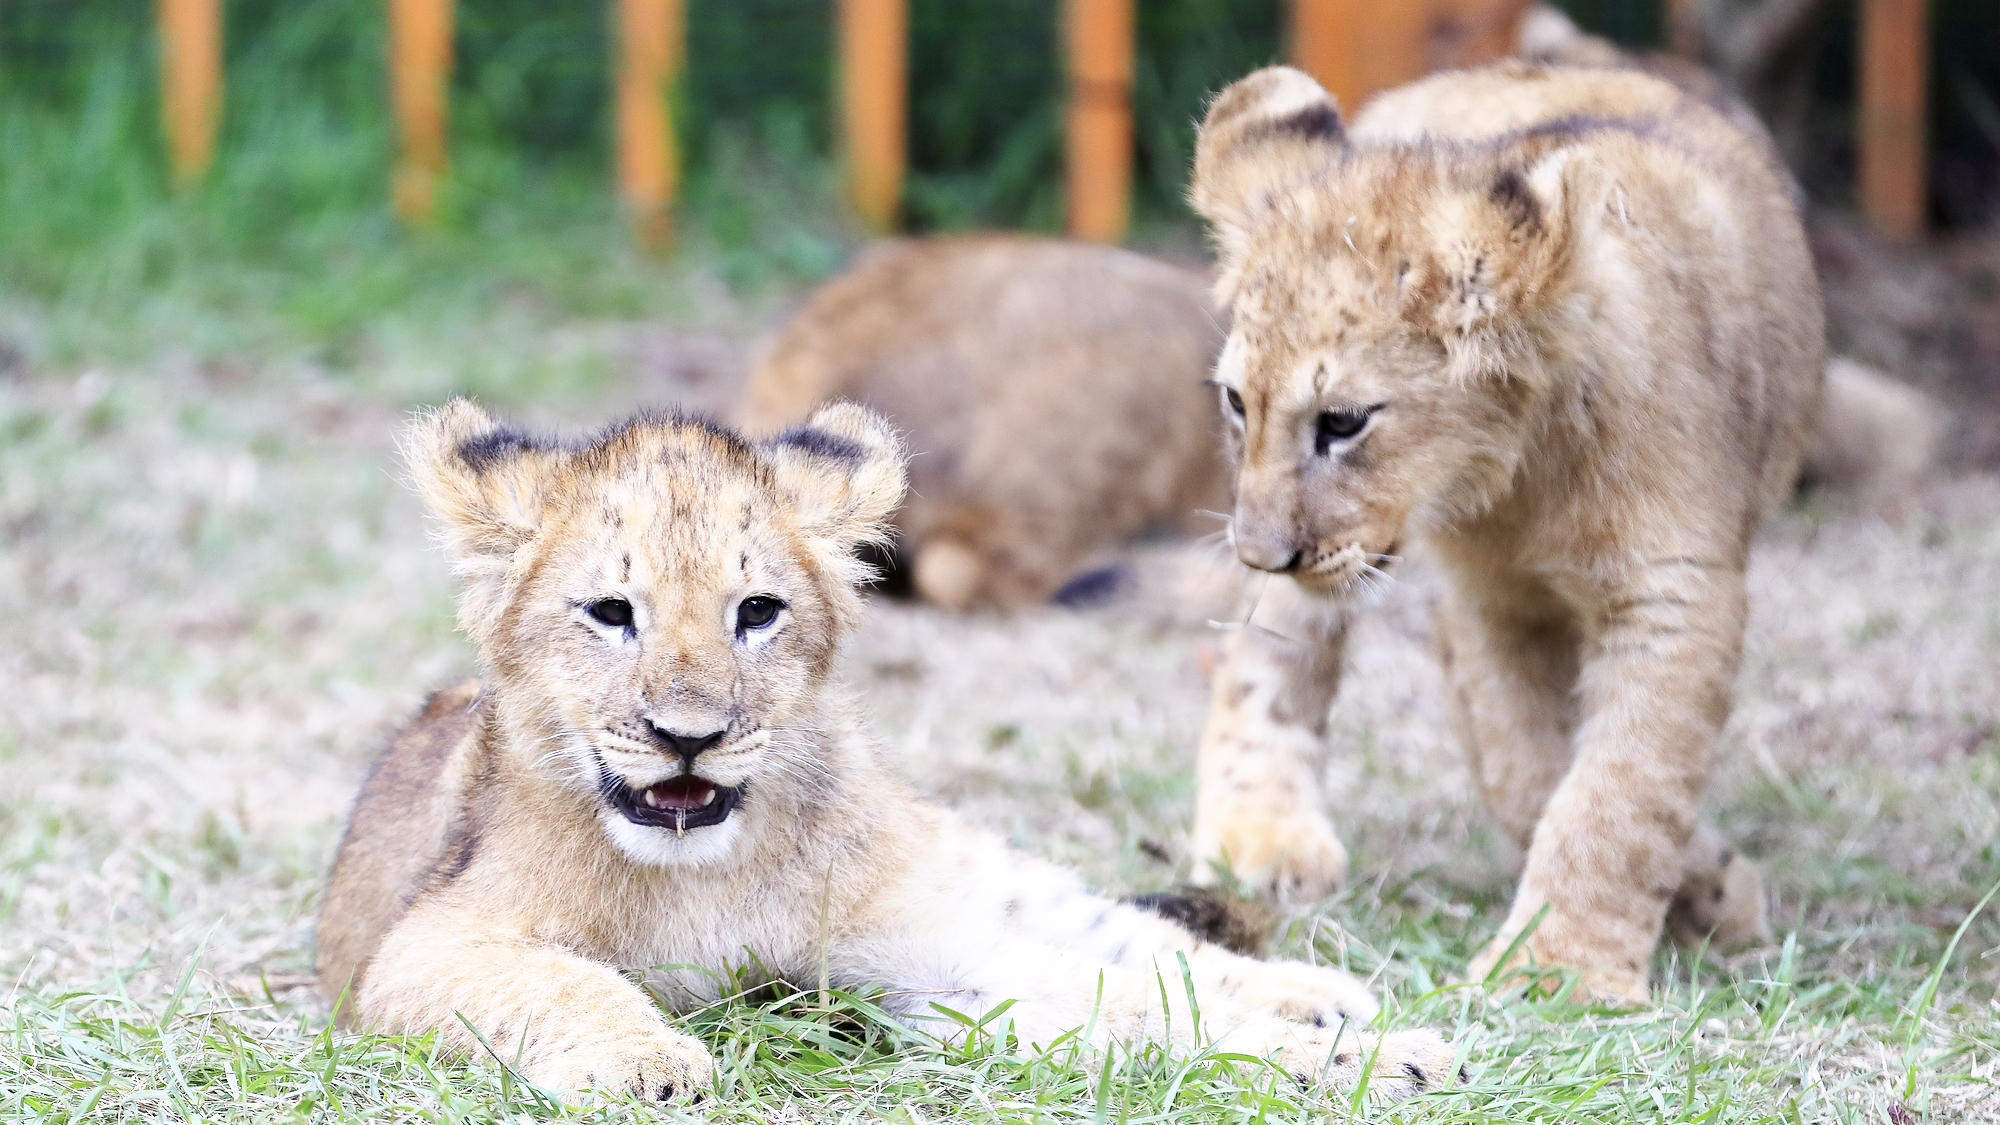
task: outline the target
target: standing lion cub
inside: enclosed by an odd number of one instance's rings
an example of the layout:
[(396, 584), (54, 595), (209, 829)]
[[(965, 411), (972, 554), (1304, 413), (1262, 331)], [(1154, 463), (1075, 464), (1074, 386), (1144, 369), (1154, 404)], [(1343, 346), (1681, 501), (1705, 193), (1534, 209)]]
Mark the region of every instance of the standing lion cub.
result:
[(320, 985), (354, 1023), (435, 1035), (464, 1052), (515, 1060), (528, 1081), (566, 1091), (612, 1089), (658, 1099), (701, 1092), (712, 1073), (709, 1049), (671, 1025), (641, 983), (678, 1009), (715, 1001), (726, 968), (794, 983), (879, 988), (886, 1011), (944, 1036), (964, 1030), (940, 1006), (1042, 1045), (1084, 1027), (1094, 1041), (1192, 1040), (1194, 999), (1208, 1036), (1314, 1081), (1353, 1082), (1366, 1069), (1380, 1089), (1407, 1095), (1450, 1080), (1453, 1050), (1432, 1032), (1356, 1033), (1378, 1008), (1360, 981), (1327, 967), (1257, 961), (1206, 943), (1164, 918), (1094, 895), (1066, 871), (1021, 854), (906, 789), (829, 677), (839, 643), (862, 613), (856, 546), (879, 538), (904, 489), (904, 453), (880, 418), (844, 403), (756, 446), (705, 422), (642, 417), (579, 445), (535, 440), (460, 400), (414, 424), (405, 446), (417, 484), (442, 525), (465, 585), (459, 616), (490, 672), (485, 681), (440, 692), (378, 762), (360, 797), (326, 892), (319, 931)]
[(1256, 879), (1315, 893), (1339, 881), (1346, 861), (1317, 791), (1328, 707), (1338, 682), (1347, 592), (1420, 539), (1450, 580), (1435, 620), (1454, 724), (1488, 805), (1528, 854), (1512, 913), (1470, 971), (1490, 972), (1525, 933), (1512, 960), (1577, 970), (1584, 989), (1622, 1000), (1646, 998), (1648, 960), (1674, 906), (1674, 932), (1696, 940), (1718, 926), (1749, 934), (1762, 927), (1761, 881), (1696, 815), (1740, 660), (1748, 550), (1762, 511), (1791, 485), (1821, 386), (1823, 325), (1819, 295), (1786, 180), (1759, 145), (1709, 105), (1640, 72), (1505, 64), (1435, 77), (1377, 98), (1349, 129), (1323, 89), (1295, 69), (1263, 69), (1215, 99), (1199, 134), (1192, 199), (1212, 227), (1224, 268), (1216, 290), (1234, 318), (1216, 373), (1238, 466), (1232, 538), (1241, 561), (1277, 576), (1248, 626), (1227, 640), (1200, 754), (1195, 848)]

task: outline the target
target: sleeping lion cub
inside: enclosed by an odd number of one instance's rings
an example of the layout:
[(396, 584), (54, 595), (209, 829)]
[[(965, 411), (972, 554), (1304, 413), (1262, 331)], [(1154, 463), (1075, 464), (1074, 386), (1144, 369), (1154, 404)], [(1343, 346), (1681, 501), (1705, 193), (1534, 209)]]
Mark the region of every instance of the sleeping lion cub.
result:
[(1314, 1081), (1354, 1082), (1364, 1070), (1389, 1093), (1412, 1094), (1450, 1079), (1454, 1052), (1432, 1032), (1356, 1033), (1378, 1008), (1362, 983), (1328, 967), (1257, 961), (1204, 942), (1166, 919), (1091, 893), (1070, 873), (1022, 854), (908, 790), (829, 677), (840, 641), (861, 615), (859, 545), (879, 538), (904, 489), (904, 453), (886, 422), (854, 405), (824, 407), (808, 423), (755, 446), (705, 422), (646, 416), (573, 446), (535, 439), (459, 400), (412, 426), (405, 449), (418, 486), (441, 524), (465, 585), (459, 616), (490, 671), (486, 680), (441, 691), (381, 758), (361, 795), (335, 865), (319, 925), (319, 981), (348, 1020), (385, 1029), (432, 1033), (470, 1055), (489, 1047), (536, 1084), (566, 1091), (606, 1089), (660, 1099), (703, 1091), (713, 1065), (707, 1047), (673, 1027), (640, 984), (682, 1009), (717, 999), (719, 969), (759, 971), (796, 984), (878, 988), (890, 1013), (944, 1037), (963, 1030), (935, 1006), (978, 1017), (1015, 1001), (994, 1023), (1035, 1044), (1088, 1025), (1094, 1041), (1192, 1040), (1191, 992), (1211, 1037)]
[(1195, 849), (1260, 879), (1315, 894), (1340, 880), (1345, 860), (1317, 790), (1328, 708), (1339, 681), (1347, 592), (1420, 541), (1450, 581), (1434, 619), (1453, 723), (1490, 809), (1527, 853), (1511, 915), (1470, 971), (1480, 977), (1506, 957), (1578, 971), (1584, 989), (1626, 1001), (1646, 998), (1648, 961), (1674, 907), (1677, 934), (1697, 940), (1719, 926), (1754, 935), (1764, 908), (1756, 873), (1696, 817), (1741, 655), (1749, 543), (1765, 508), (1791, 486), (1821, 386), (1823, 330), (1819, 293), (1787, 180), (1758, 142), (1710, 105), (1644, 73), (1507, 64), (1437, 76), (1376, 98), (1349, 128), (1324, 90), (1295, 69), (1264, 69), (1230, 86), (1212, 102), (1198, 139), (1192, 199), (1214, 230), (1224, 269), (1216, 289), (1235, 314), (1216, 374), (1238, 464), (1232, 538), (1241, 561), (1276, 576), (1250, 624), (1227, 640), (1199, 761)]

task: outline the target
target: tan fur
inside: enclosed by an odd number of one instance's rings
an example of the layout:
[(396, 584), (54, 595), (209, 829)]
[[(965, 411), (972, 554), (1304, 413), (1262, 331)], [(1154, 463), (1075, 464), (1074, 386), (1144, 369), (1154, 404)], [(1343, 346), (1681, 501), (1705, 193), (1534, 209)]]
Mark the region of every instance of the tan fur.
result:
[(1790, 488), (1821, 384), (1823, 330), (1817, 288), (1787, 181), (1763, 145), (1702, 99), (1636, 70), (1575, 70), (1510, 63), (1435, 77), (1377, 98), (1349, 129), (1311, 78), (1283, 67), (1257, 72), (1217, 96), (1199, 133), (1193, 194), (1224, 255), (1219, 291), (1235, 315), (1216, 377), (1238, 401), (1235, 545), (1243, 562), (1293, 578), (1280, 628), (1246, 627), (1225, 644), (1200, 765), (1196, 844), (1260, 877), (1316, 894), (1339, 880), (1344, 866), (1314, 783), (1326, 706), (1337, 686), (1346, 594), (1419, 540), (1451, 579), (1435, 620), (1455, 724), (1495, 818), (1528, 850), (1520, 888), (1502, 932), (1470, 968), (1480, 978), (1546, 907), (1520, 958), (1579, 971), (1583, 988), (1614, 999), (1644, 999), (1648, 958), (1681, 891), (1678, 930), (1713, 923), (1738, 934), (1761, 927), (1762, 891), (1753, 871), (1695, 821), (1740, 654), (1749, 541), (1763, 511)]
[(1194, 1040), (1192, 991), (1205, 1035), (1313, 1080), (1350, 1083), (1368, 1066), (1379, 1089), (1407, 1094), (1451, 1080), (1453, 1051), (1433, 1032), (1359, 1033), (1377, 1006), (1360, 981), (1330, 968), (1253, 960), (1208, 943), (1160, 916), (1092, 894), (1069, 872), (1018, 853), (906, 789), (828, 676), (839, 643), (859, 616), (857, 546), (878, 536), (902, 492), (903, 453), (885, 421), (851, 404), (821, 409), (806, 426), (756, 446), (700, 422), (644, 417), (580, 445), (555, 444), (506, 429), (463, 400), (415, 423), (406, 444), (410, 465), (466, 580), (460, 615), (489, 669), (483, 683), (444, 691), (391, 747), (365, 787), (332, 874), (319, 931), (321, 987), (351, 1023), (435, 1035), (468, 1055), (490, 1049), (541, 1086), (665, 1098), (704, 1090), (713, 1067), (707, 1047), (674, 1027), (643, 986), (674, 1011), (716, 1000), (731, 970), (809, 987), (878, 988), (886, 1010), (947, 1040), (964, 1032), (933, 1007), (941, 1004), (1039, 1044), (1084, 1027), (1091, 1043)]
[[(1228, 491), (1212, 396), (1200, 386), (1212, 369), (1227, 314), (1209, 309), (1207, 273), (1145, 260), (1120, 249), (1008, 236), (977, 236), (891, 242), (870, 250), (849, 273), (823, 286), (762, 347), (738, 412), (751, 432), (775, 433), (830, 400), (851, 399), (890, 415), (913, 448), (912, 497), (895, 521), (914, 587), (928, 602), (952, 608), (1038, 603), (1120, 541), (1149, 526), (1207, 532), (1217, 525), (1203, 513), (1228, 508)], [(1835, 376), (1829, 384), (1823, 426), (1808, 449), (1804, 475), (1813, 483), (1868, 495), (1894, 488), (1935, 462), (1935, 426), (1914, 425), (1920, 393), (1886, 380), (1872, 383)], [(1314, 847), (1319, 863), (1335, 865), (1339, 842), (1328, 833)], [(1272, 845), (1302, 846), (1298, 832), (1274, 822)]]
[(1221, 343), (1221, 319), (1207, 297), (1208, 274), (1107, 247), (1010, 236), (973, 236), (890, 242), (869, 250), (848, 273), (822, 287), (761, 349), (739, 414), (748, 431), (767, 434), (797, 422), (826, 400), (849, 399), (890, 415), (912, 448), (910, 499), (895, 521), (919, 593), (935, 603), (956, 608), (1044, 602), (1097, 553), (1148, 527), (1215, 529), (1194, 514), (1228, 504), (1211, 399), (1201, 385)]

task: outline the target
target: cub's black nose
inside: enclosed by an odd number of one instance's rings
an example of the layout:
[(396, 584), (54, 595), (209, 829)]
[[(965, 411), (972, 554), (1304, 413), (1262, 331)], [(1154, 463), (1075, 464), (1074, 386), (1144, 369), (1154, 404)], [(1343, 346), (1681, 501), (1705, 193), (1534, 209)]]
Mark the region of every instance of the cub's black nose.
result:
[(718, 743), (726, 732), (726, 728), (706, 733), (691, 734), (673, 730), (654, 724), (649, 724), (656, 736), (677, 754), (690, 762), (698, 755)]

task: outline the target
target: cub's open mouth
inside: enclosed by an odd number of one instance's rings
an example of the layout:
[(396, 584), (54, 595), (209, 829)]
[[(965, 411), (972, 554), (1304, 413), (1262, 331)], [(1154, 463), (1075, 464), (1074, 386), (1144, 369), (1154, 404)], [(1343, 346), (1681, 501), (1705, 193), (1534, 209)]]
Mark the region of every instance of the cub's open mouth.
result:
[(690, 829), (715, 825), (727, 819), (741, 801), (744, 787), (723, 787), (696, 775), (687, 774), (661, 782), (641, 790), (636, 790), (607, 772), (602, 777), (602, 785), (607, 801), (633, 824), (673, 829), (678, 836)]

